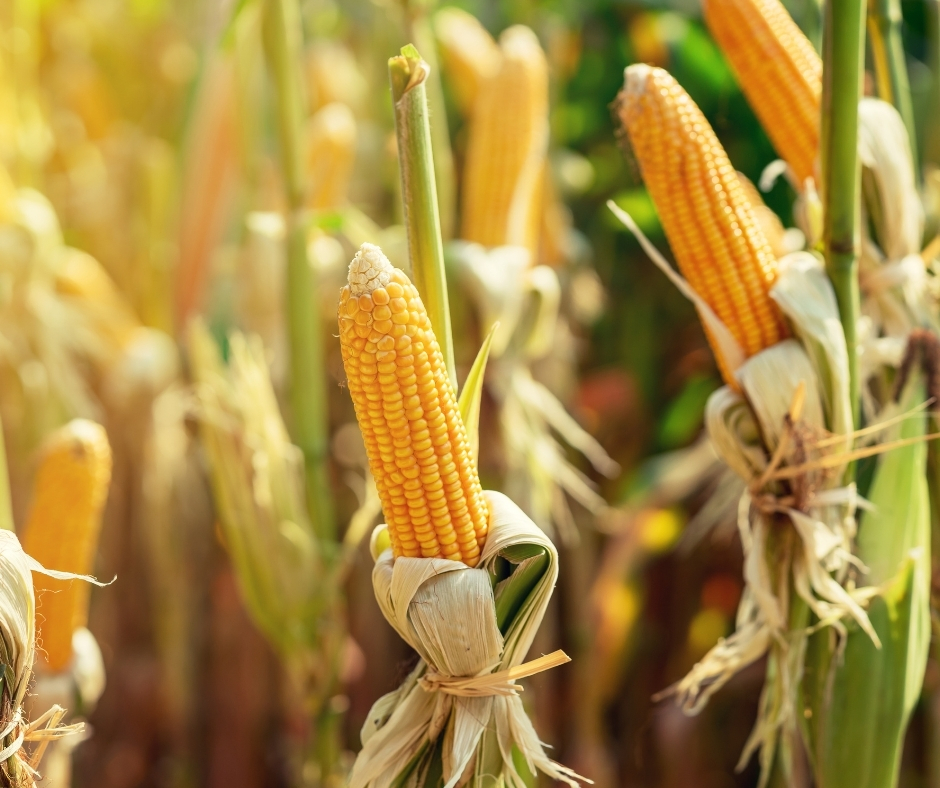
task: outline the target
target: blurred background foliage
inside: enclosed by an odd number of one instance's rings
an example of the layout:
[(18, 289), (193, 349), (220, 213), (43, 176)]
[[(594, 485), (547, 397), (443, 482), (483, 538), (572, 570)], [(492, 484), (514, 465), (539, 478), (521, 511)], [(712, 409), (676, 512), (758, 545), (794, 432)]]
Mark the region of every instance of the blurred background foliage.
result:
[[(603, 313), (575, 336), (580, 376), (574, 391), (556, 391), (625, 470), (616, 481), (592, 476), (616, 509), (598, 522), (578, 511), (581, 541), (563, 548), (561, 586), (543, 636), (576, 656), (574, 665), (532, 679), (529, 693), (542, 739), (554, 745), (556, 758), (605, 785), (713, 787), (756, 784), (756, 765), (735, 776), (734, 767), (753, 720), (764, 669), (756, 664), (732, 682), (699, 718), (686, 718), (670, 704), (651, 701), (731, 629), (740, 591), (740, 553), (732, 528), (719, 529), (705, 545), (682, 540), (685, 526), (709, 492), (695, 491), (684, 508), (660, 502), (651, 480), (662, 478), (647, 458), (693, 445), (701, 432), (704, 402), (721, 381), (692, 307), (643, 256), (636, 241), (603, 206), (611, 198), (628, 211), (659, 248), (667, 249), (656, 215), (610, 109), (629, 63), (646, 62), (668, 68), (703, 110), (736, 167), (755, 183), (776, 155), (700, 18), (696, 0), (633, 2), (626, 0), (459, 2), (495, 35), (513, 23), (534, 28), (549, 58), (552, 78), (551, 165), (555, 183), (571, 212), (580, 256), (595, 268), (603, 288), (571, 287), (567, 297), (589, 314), (602, 299)], [(0, 123), (0, 155), (17, 185), (37, 188), (53, 202), (67, 244), (91, 253), (106, 268), (142, 324), (182, 338), (181, 305), (189, 255), (209, 257), (202, 308), (218, 338), (242, 322), (238, 304), (246, 210), (280, 210), (271, 90), (251, 60), (236, 64), (239, 82), (258, 80), (257, 106), (221, 107), (234, 115), (213, 121), (214, 108), (234, 88), (217, 74), (218, 52), (237, 47), (238, 31), (229, 25), (237, 0), (8, 0), (0, 5), (3, 55), (0, 88)], [(154, 558), (141, 470), (145, 455), (131, 419), (109, 411), (107, 425), (116, 445), (116, 488), (109, 505), (99, 575), (120, 575), (112, 593), (95, 592), (91, 624), (104, 651), (110, 685), (91, 720), (94, 735), (76, 754), (75, 785), (113, 788), (144, 786), (274, 786), (286, 784), (281, 755), (305, 727), (269, 647), (249, 624), (216, 532), (204, 483), (193, 488), (155, 529), (175, 546), (164, 563)], [(407, 9), (395, 0), (301, 0), (311, 110), (339, 98), (350, 106), (360, 129), (349, 200), (381, 228), (401, 222), (386, 60), (408, 41)], [(349, 711), (344, 741), (353, 750), (369, 704), (403, 678), (411, 659), (377, 612), (372, 595), (368, 550), (362, 549), (347, 590), (351, 635), (343, 695), (332, 700)], [(932, 121), (934, 83), (926, 34), (933, 3), (904, 1), (904, 35), (919, 130)], [(329, 353), (334, 435), (353, 419), (335, 341)], [(445, 77), (446, 115), (459, 172), (468, 134)], [(187, 605), (185, 653), (171, 653), (167, 605)], [(820, 10), (814, 0), (785, 3), (811, 39), (818, 43)], [(912, 758), (904, 766), (903, 786), (940, 785), (933, 765)], [(794, 194), (782, 178), (764, 198), (788, 227)], [(495, 429), (484, 402), (483, 479), (498, 476), (499, 459), (485, 437)], [(240, 189), (210, 168), (232, 166), (219, 151), (228, 151), (253, 189)], [(930, 741), (934, 718), (924, 702), (909, 736)], [(474, 358), (476, 339), (457, 336), (461, 378)], [(337, 483), (337, 506), (345, 523), (357, 505), (354, 493)], [(43, 429), (10, 444), (24, 467)], [(324, 258), (342, 268), (350, 249), (325, 245)], [(938, 693), (940, 667), (930, 662), (925, 697)], [(328, 231), (349, 220), (329, 211), (317, 220)], [(467, 309), (458, 285), (451, 282), (454, 314)], [(333, 272), (324, 274), (326, 304), (334, 300)], [(200, 458), (183, 457), (200, 480)], [(199, 188), (215, 182), (217, 191), (199, 200)]]

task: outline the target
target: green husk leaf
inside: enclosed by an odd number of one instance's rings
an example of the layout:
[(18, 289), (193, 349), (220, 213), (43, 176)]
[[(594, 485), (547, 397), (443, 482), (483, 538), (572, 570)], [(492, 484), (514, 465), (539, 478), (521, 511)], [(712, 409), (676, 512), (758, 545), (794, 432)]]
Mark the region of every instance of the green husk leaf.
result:
[(465, 427), (474, 458), (479, 457), (479, 431), (480, 405), (484, 385), (485, 371), (494, 336), (499, 327), (498, 321), (492, 326), (481, 347), (466, 379), (458, 400), (458, 408)]
[[(820, 788), (893, 788), (897, 783), (904, 737), (912, 709), (920, 696), (930, 638), (929, 598), (930, 512), (926, 475), (927, 444), (917, 443), (891, 451), (881, 457), (868, 497), (875, 508), (862, 514), (857, 553), (870, 570), (866, 582), (883, 585), (885, 591), (870, 605), (869, 618), (883, 645), (880, 651), (866, 634), (851, 623), (843, 654), (833, 633), (819, 632), (810, 638), (803, 689), (810, 714), (805, 726)], [(897, 437), (910, 438), (924, 435), (925, 417), (905, 419)], [(919, 382), (908, 387), (902, 406), (923, 399), (923, 385)]]

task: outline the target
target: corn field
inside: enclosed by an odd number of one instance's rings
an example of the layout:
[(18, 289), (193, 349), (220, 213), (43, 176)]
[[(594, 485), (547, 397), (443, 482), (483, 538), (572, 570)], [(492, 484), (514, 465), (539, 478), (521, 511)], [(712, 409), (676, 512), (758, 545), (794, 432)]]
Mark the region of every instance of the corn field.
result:
[(531, 788), (552, 785), (647, 788), (940, 788), (940, 0), (530, 0), (0, 0), (0, 788)]

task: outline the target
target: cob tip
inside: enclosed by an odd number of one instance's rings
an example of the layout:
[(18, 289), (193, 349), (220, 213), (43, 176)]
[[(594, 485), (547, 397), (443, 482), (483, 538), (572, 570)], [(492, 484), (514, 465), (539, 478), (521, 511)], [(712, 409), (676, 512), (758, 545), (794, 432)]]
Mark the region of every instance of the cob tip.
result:
[(391, 263), (379, 247), (370, 243), (363, 243), (351, 261), (349, 266), (348, 279), (351, 295), (358, 296), (371, 293), (377, 289), (386, 287), (391, 281), (394, 268)]

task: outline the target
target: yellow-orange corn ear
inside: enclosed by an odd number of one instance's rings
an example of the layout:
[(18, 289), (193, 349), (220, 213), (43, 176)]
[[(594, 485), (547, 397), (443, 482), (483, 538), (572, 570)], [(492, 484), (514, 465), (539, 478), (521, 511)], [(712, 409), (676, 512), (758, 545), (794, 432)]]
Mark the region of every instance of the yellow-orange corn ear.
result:
[[(777, 276), (776, 260), (757, 220), (736, 173), (707, 120), (682, 87), (665, 70), (640, 64), (626, 68), (624, 88), (619, 97), (618, 111), (681, 272), (732, 333), (747, 357), (780, 341), (787, 334), (782, 315), (768, 293)], [(735, 386), (734, 378), (716, 342), (711, 342), (726, 381)]]
[(738, 172), (738, 177), (746, 199), (750, 202), (755, 219), (761, 228), (775, 257), (779, 259), (786, 253), (786, 231), (779, 217), (764, 203), (763, 198), (758, 190), (750, 180), (742, 173)]
[(490, 247), (511, 244), (527, 247), (535, 258), (542, 208), (544, 169), (548, 140), (548, 71), (547, 60), (535, 34), (525, 26), (514, 26), (506, 30), (499, 39), (502, 57), (498, 71), (482, 85), (472, 115), (463, 177), (461, 238)]
[(440, 47), (444, 72), (459, 107), (465, 117), (470, 115), (481, 87), (499, 68), (502, 57), (498, 44), (475, 16), (459, 8), (447, 7), (434, 14), (434, 29)]
[[(111, 450), (104, 428), (88, 420), (76, 419), (54, 433), (43, 447), (35, 477), (30, 513), (23, 541), (24, 550), (47, 568), (79, 574), (91, 574), (96, 552), (103, 510), (110, 482), (112, 463)], [(66, 668), (72, 657), (72, 637), (75, 630), (87, 624), (90, 584), (78, 580), (66, 581), (35, 574), (34, 581), (37, 599), (37, 639), (41, 647), (39, 660), (45, 659), (44, 668), (55, 673)]]
[(450, 558), (475, 566), (488, 530), (488, 514), (471, 449), (444, 362), (427, 313), (415, 287), (401, 270), (394, 268), (378, 247), (364, 243), (350, 264), (348, 285), (342, 289), (338, 312), (342, 354), (350, 392), (385, 515), (394, 556)]
[(346, 200), (355, 156), (357, 133), (356, 121), (350, 108), (343, 103), (335, 102), (323, 107), (312, 116), (307, 131), (307, 170), (310, 187), (307, 206), (314, 210), (324, 210), (341, 207)]
[(779, 0), (703, 0), (704, 16), (710, 31), (729, 62), (745, 95), (781, 158), (789, 164), (801, 185), (814, 173), (819, 144), (822, 61), (810, 42), (795, 23)]

